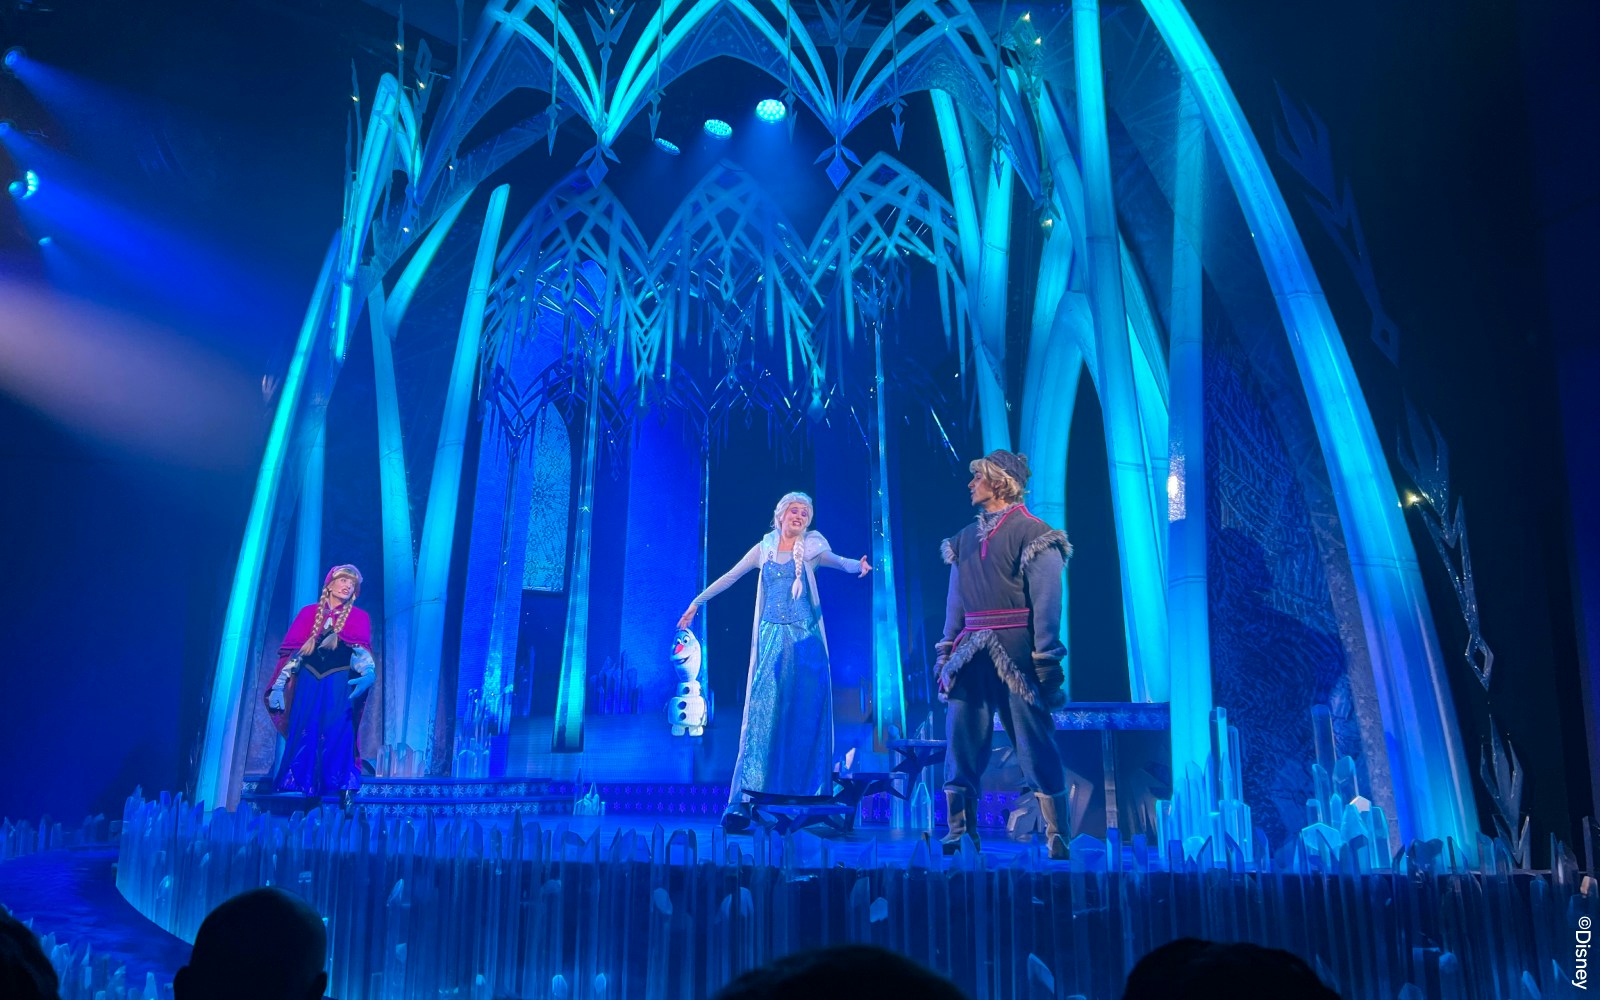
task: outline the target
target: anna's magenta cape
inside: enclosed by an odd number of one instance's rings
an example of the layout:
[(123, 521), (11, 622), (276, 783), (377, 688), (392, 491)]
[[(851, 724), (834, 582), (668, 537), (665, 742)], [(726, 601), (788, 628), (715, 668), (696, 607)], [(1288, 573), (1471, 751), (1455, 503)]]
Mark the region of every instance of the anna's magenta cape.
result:
[[(267, 688), (262, 695), (264, 700), (289, 661), (311, 636), (319, 605), (313, 604), (301, 609), (292, 622), (279, 646), (277, 663)], [(371, 653), (371, 621), (366, 611), (352, 606), (339, 633), (340, 640), (350, 645), (364, 647)], [(273, 712), (269, 706), (269, 716), (281, 735), (287, 732), (288, 711)], [(285, 692), (285, 705), (291, 701), (294, 681), (291, 677)]]

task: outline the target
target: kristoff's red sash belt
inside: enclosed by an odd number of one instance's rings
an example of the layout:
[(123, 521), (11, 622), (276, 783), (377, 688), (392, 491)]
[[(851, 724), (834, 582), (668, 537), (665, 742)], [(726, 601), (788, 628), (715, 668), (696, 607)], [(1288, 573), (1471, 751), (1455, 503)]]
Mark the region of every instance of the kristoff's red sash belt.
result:
[(1029, 627), (1030, 621), (1030, 610), (1026, 608), (1008, 609), (964, 612), (964, 628), (956, 637), (952, 645), (958, 645), (969, 632), (994, 631)]

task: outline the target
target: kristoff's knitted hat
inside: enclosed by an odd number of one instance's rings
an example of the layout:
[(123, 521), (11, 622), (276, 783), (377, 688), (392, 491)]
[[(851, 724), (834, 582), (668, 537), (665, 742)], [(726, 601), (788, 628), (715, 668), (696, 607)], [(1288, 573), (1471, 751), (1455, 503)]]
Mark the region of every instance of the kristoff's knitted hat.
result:
[(1021, 489), (1025, 489), (1031, 474), (1031, 469), (1025, 455), (1021, 455), (1006, 450), (996, 449), (983, 457), (970, 463), (969, 471), (977, 472), (980, 463), (987, 462), (1015, 480)]

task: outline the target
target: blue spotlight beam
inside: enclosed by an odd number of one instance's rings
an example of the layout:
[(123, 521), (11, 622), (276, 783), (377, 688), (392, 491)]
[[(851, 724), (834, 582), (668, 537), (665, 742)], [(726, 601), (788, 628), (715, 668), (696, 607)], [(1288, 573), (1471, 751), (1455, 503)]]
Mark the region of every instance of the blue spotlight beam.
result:
[(493, 280), (493, 267), (510, 188), (501, 184), (490, 196), (471, 276), (449, 380), (434, 461), (418, 559), (413, 617), (409, 689), (402, 707), (408, 738), (422, 740), (412, 746), (430, 753), (430, 770), (438, 763), (433, 757), (448, 754), (448, 748), (434, 747), (423, 734), (432, 734), (437, 701), (449, 573), (456, 525), (466, 436), (483, 332), (484, 311)]
[(241, 716), (252, 676), (251, 640), (261, 588), (269, 533), (286, 461), (291, 429), (304, 394), (312, 352), (325, 324), (335, 277), (337, 237), (328, 249), (283, 383), (268, 436), (229, 593), (196, 778), (195, 800), (217, 808), (233, 805), (238, 787), (234, 772)]
[(1201, 794), (1175, 797), (1186, 815), (1179, 817), (1181, 831), (1205, 830), (1216, 784), (1211, 771), (1210, 734), (1206, 724), (1213, 706), (1207, 577), (1207, 513), (1203, 345), (1203, 270), (1199, 241), (1204, 233), (1205, 128), (1192, 88), (1185, 82), (1180, 86), (1174, 170), (1174, 231), (1170, 316), (1170, 456), (1168, 498), (1168, 604), (1171, 675), (1171, 758), (1174, 787), (1201, 788)]
[(1381, 706), (1402, 841), (1450, 837), (1467, 856), (1475, 853), (1476, 813), (1449, 685), (1415, 554), (1403, 521), (1398, 497), (1362, 391), (1330, 309), (1280, 191), (1215, 58), (1183, 6), (1176, 0), (1144, 0), (1144, 5), (1195, 97), (1253, 236), (1283, 321), (1323, 452), (1359, 596), (1368, 651)]
[(1132, 698), (1138, 701), (1167, 701), (1169, 696), (1168, 651), (1165, 584), (1158, 548), (1143, 424), (1139, 411), (1122, 278), (1121, 251), (1111, 170), (1101, 51), (1099, 0), (1072, 0), (1078, 111), (1086, 209), (1086, 240), (1106, 437), (1121, 570)]

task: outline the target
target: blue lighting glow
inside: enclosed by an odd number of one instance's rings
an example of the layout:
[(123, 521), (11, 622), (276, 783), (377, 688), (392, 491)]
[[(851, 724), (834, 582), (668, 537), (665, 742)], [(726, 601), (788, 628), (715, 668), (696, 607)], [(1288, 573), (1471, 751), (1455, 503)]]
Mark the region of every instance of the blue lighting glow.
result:
[(3, 59), (3, 66), (6, 71), (14, 74), (25, 55), (24, 50), (19, 46), (15, 46), (5, 51)]
[(728, 140), (732, 134), (732, 127), (728, 123), (718, 119), (708, 119), (704, 124), (705, 132), (712, 137), (721, 140)]
[[(672, 142), (662, 137), (657, 137), (654, 141), (657, 147), (667, 154), (675, 156), (680, 154), (680, 148)], [(707, 127), (709, 128), (709, 122)]]
[(10, 119), (0, 120), (0, 136), (10, 135), (15, 128), (15, 124)]
[(769, 98), (759, 102), (756, 109), (756, 115), (759, 120), (769, 123), (781, 122), (787, 115), (787, 107), (783, 101)]
[(53, 239), (49, 236), (43, 236), (37, 242), (40, 247), (48, 247), (53, 245)]

